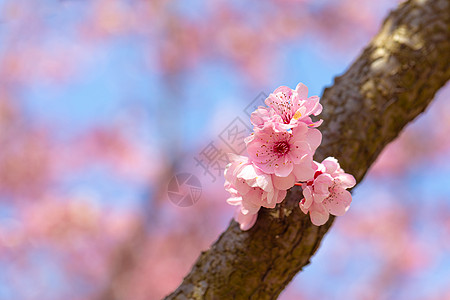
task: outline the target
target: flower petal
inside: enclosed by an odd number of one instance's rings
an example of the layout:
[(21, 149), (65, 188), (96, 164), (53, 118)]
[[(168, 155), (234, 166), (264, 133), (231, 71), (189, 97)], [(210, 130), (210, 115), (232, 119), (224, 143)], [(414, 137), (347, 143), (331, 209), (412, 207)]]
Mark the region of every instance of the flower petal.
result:
[(257, 214), (245, 214), (247, 215), (242, 214), (241, 210), (240, 209), (236, 211), (235, 217), (236, 223), (237, 221), (240, 225), (240, 229), (244, 231), (249, 230), (255, 223), (257, 218)]
[(276, 199), (276, 203), (280, 203), (285, 199), (287, 192), (286, 190), (277, 190), (278, 193), (276, 194), (274, 198)]
[(305, 101), (306, 111), (306, 112), (308, 115), (312, 114), (315, 116), (319, 115), (322, 111), (323, 106), (319, 103), (320, 99), (318, 96), (312, 96)]
[(244, 166), (237, 175), (238, 178), (241, 178), (247, 181), (253, 180), (254, 179), (258, 176), (254, 167), (253, 164), (249, 164)]
[(261, 206), (260, 204), (261, 204), (262, 197), (260, 193), (248, 193), (247, 195), (242, 197), (242, 211), (244, 214), (251, 213), (249, 214), (254, 214), (258, 212)]
[[(296, 164), (300, 163), (303, 158), (307, 155), (311, 155), (312, 151), (310, 146), (307, 142), (303, 141), (295, 141), (291, 147), (291, 152), (290, 150), (289, 156), (294, 163), (295, 164)], [(311, 157), (310, 161), (311, 159), (312, 161), (312, 155)]]
[(323, 205), (314, 203), (309, 212), (310, 214), (310, 218), (312, 223), (317, 226), (320, 226), (324, 224), (328, 221), (329, 217), (329, 213), (328, 212)]
[(235, 189), (242, 195), (244, 195), (248, 193), (251, 189), (251, 188), (244, 179), (238, 179), (238, 177), (235, 181)]
[(274, 171), (275, 175), (282, 177), (286, 177), (289, 176), (293, 169), (293, 165), (294, 166), (292, 162), (287, 162), (287, 160), (283, 163), (279, 162), (276, 164), (275, 165)]
[(263, 126), (267, 119), (268, 120), (270, 117), (269, 110), (265, 107), (260, 106), (253, 112), (252, 113), (250, 119), (251, 119), (251, 123), (255, 126)]
[(240, 205), (242, 201), (242, 197), (231, 197), (227, 199), (226, 202), (231, 205), (236, 206), (236, 205)]
[(312, 179), (314, 175), (315, 170), (314, 167), (315, 167), (312, 161), (312, 156), (308, 155), (308, 156), (304, 157), (300, 163), (298, 164), (294, 164), (293, 172), (297, 181), (308, 181)]
[(329, 193), (327, 192), (325, 193), (316, 193), (312, 194), (314, 195), (314, 202), (318, 203), (322, 203), (329, 195)]
[(352, 197), (350, 192), (346, 190), (339, 188), (332, 192), (330, 196), (322, 202), (324, 206), (325, 206), (329, 213), (337, 216), (341, 216), (345, 214), (345, 213), (348, 209), (352, 201)]
[(300, 203), (301, 204), (305, 210), (308, 210), (311, 206), (313, 203), (314, 198), (313, 197), (311, 188), (308, 186), (304, 187), (305, 183), (303, 186), (303, 195), (305, 200), (302, 204), (302, 200)]
[(300, 100), (307, 99), (308, 97), (308, 90), (307, 86), (302, 83), (299, 83), (297, 86), (295, 91), (297, 92), (298, 97)]
[(275, 188), (281, 190), (286, 190), (294, 186), (295, 182), (295, 177), (293, 173), (291, 173), (286, 177), (281, 177), (274, 175), (272, 175), (272, 181)]
[(281, 86), (274, 90), (273, 94), (277, 95), (275, 94), (281, 93), (287, 96), (288, 97), (290, 97), (291, 96), (293, 92), (292, 89), (286, 86)]
[(305, 205), (306, 199), (304, 198), (300, 200), (299, 205), (299, 206), (301, 210), (304, 214), (308, 214), (308, 210), (309, 212), (308, 208), (305, 207)]
[(343, 188), (351, 188), (355, 186), (356, 185), (356, 181), (354, 177), (352, 175), (345, 173), (339, 173), (334, 179), (337, 185), (341, 186)]
[(328, 157), (324, 160), (323, 160), (322, 164), (325, 166), (326, 170), (327, 173), (331, 174), (337, 171), (340, 167), (338, 162), (336, 158), (332, 157)]
[(317, 177), (314, 181), (314, 191), (315, 193), (324, 194), (328, 194), (329, 192), (329, 188), (332, 186), (333, 182), (333, 177), (330, 175), (326, 173), (324, 173), (317, 176)]
[(322, 135), (320, 131), (319, 130), (314, 128), (311, 128), (307, 131), (305, 140), (309, 143), (311, 148), (314, 153), (321, 143), (322, 139)]

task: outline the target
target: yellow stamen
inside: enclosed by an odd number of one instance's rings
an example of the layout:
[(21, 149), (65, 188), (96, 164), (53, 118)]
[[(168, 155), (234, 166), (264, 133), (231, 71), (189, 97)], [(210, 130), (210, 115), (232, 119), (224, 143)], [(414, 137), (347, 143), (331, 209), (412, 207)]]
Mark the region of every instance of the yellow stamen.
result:
[(300, 112), (298, 111), (294, 114), (293, 118), (296, 120), (297, 120), (302, 116)]

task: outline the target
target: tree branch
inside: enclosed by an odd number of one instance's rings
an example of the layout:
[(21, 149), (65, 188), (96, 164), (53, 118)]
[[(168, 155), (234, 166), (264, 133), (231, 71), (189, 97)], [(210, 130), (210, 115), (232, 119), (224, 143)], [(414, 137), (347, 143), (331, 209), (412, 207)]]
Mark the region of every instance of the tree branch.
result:
[[(425, 110), (439, 88), (443, 86), (450, 77), (449, 63), (450, 59), (450, 0), (416, 0), (403, 3), (387, 17), (380, 31), (344, 75), (336, 78), (333, 86), (325, 90), (321, 101), (324, 107), (322, 115), (324, 122), (320, 129), (323, 134), (323, 141), (315, 156), (317, 162), (328, 156), (336, 156), (346, 172), (352, 173), (359, 183), (383, 148), (397, 136), (405, 125)], [(283, 207), (261, 210), (256, 225), (246, 233), (239, 229), (238, 224), (232, 221), (229, 227), (207, 251), (202, 253), (180, 287), (165, 299), (275, 299), (296, 274), (306, 266), (333, 222), (333, 217), (324, 225), (319, 227), (312, 225), (308, 217), (299, 210), (298, 202), (302, 196), (299, 188), (293, 188), (288, 193)]]

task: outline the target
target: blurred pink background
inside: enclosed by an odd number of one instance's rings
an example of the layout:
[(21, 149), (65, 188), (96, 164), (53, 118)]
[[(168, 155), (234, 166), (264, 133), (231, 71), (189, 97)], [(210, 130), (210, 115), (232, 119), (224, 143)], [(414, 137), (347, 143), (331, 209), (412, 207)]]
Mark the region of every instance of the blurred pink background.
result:
[[(160, 299), (178, 286), (201, 251), (206, 249), (226, 227), (233, 215), (233, 208), (227, 205), (221, 172), (212, 168), (207, 171), (198, 162), (209, 145), (222, 152), (233, 151), (224, 139), (224, 132), (238, 122), (243, 130), (249, 125), (248, 109), (281, 84), (293, 88), (301, 81), (309, 87), (311, 95), (320, 95), (325, 87), (331, 85), (333, 77), (343, 72), (377, 31), (383, 19), (399, 1), (301, 0), (240, 1), (98, 0), (0, 1), (0, 299)], [(405, 129), (399, 138), (385, 149), (362, 183), (355, 188), (353, 204), (346, 216), (338, 218), (309, 266), (301, 272), (281, 295), (279, 299), (450, 299), (450, 105), (448, 84), (439, 93), (427, 111)], [(189, 207), (176, 206), (168, 197), (168, 184), (174, 175), (188, 172), (201, 182), (202, 192), (197, 202)]]

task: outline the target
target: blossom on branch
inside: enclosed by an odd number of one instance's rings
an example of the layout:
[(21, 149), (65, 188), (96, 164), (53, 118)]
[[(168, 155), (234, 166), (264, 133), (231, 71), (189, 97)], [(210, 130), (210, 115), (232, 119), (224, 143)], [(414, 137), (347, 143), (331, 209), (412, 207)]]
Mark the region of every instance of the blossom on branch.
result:
[(329, 219), (329, 214), (340, 215), (344, 214), (351, 201), (351, 195), (346, 189), (355, 186), (355, 179), (341, 169), (336, 159), (328, 158), (320, 164), (313, 161), (313, 157), (322, 140), (322, 134), (317, 128), (323, 121), (313, 122), (310, 115), (317, 116), (322, 111), (322, 107), (317, 96), (308, 97), (308, 88), (300, 82), (294, 90), (284, 86), (276, 89), (265, 101), (268, 107), (259, 107), (251, 115), (251, 121), (254, 126), (254, 132), (245, 139), (246, 149), (249, 157), (229, 154), (231, 162), (225, 169), (225, 188), (232, 196), (226, 201), (232, 205), (238, 206), (235, 217), (242, 230), (248, 230), (255, 224), (260, 207), (273, 208), (284, 200), (287, 190), (297, 182), (302, 182), (304, 198), (299, 204), (301, 209), (304, 213), (310, 213), (312, 223), (319, 226), (325, 223)]
[(312, 224), (319, 226), (325, 224), (329, 218), (329, 214), (340, 216), (344, 215), (348, 209), (352, 200), (351, 193), (345, 189), (352, 188), (356, 183), (355, 178), (351, 175), (344, 172), (336, 159), (332, 157), (328, 157), (321, 163), (316, 163), (317, 169), (312, 179), (302, 184), (304, 198), (299, 203), (300, 209), (306, 214), (309, 212)]
[(258, 168), (249, 161), (248, 157), (235, 155), (230, 154), (231, 163), (226, 166), (225, 173), (225, 189), (229, 192), (231, 196), (227, 201), (230, 205), (239, 205), (235, 219), (241, 224), (241, 229), (245, 230), (246, 226), (256, 220), (256, 215), (261, 207), (273, 208), (285, 198), (287, 189), (291, 188), (295, 184), (295, 179), (293, 175), (285, 177), (279, 177), (275, 175), (267, 174)]
[(308, 128), (306, 124), (302, 123), (290, 132), (286, 131), (282, 132), (275, 132), (272, 128), (268, 127), (263, 130), (253, 134), (246, 139), (248, 153), (254, 164), (258, 166), (260, 169), (269, 174), (276, 174), (277, 176), (286, 177), (294, 171), (298, 180), (306, 180), (312, 177), (314, 173), (312, 161), (312, 156), (319, 145), (321, 141), (321, 133), (316, 129)]
[(318, 116), (322, 110), (322, 106), (319, 102), (319, 97), (317, 96), (308, 97), (308, 89), (304, 84), (299, 83), (294, 91), (288, 87), (282, 86), (276, 89), (265, 101), (265, 102), (268, 107), (260, 107), (253, 112), (251, 116), (251, 121), (255, 128), (255, 132), (262, 130), (267, 127), (271, 127), (278, 132), (284, 132), (287, 130), (297, 127), (297, 124), (302, 123), (306, 124), (310, 127), (318, 127), (322, 122), (322, 120), (315, 122), (312, 121), (310, 115)]

